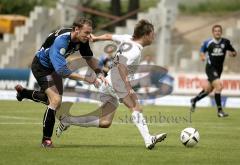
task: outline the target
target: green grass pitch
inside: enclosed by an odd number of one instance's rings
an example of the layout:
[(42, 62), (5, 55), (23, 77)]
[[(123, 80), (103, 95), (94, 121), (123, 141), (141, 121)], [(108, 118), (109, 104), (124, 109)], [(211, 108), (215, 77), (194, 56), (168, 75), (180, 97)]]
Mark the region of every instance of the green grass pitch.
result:
[[(53, 135), (54, 149), (45, 149), (40, 147), (40, 143), (42, 134), (42, 126), (41, 124), (45, 106), (40, 104), (24, 101), (20, 103), (13, 101), (0, 101), (0, 165), (25, 165), (29, 164), (34, 165), (53, 164), (62, 165), (72, 165), (79, 164), (83, 165), (98, 164), (111, 165), (120, 164), (139, 165), (144, 164), (185, 165), (214, 165), (236, 165), (240, 163), (240, 122), (239, 118), (240, 114), (240, 109), (225, 109), (231, 115), (227, 118), (219, 118), (217, 117), (215, 108), (199, 108), (190, 116), (188, 107), (172, 107), (144, 106), (144, 114), (148, 122), (150, 123), (149, 128), (151, 133), (166, 132), (168, 135), (165, 141), (156, 145), (155, 149), (148, 151), (145, 147), (142, 139), (136, 127), (131, 123), (129, 110), (122, 106), (118, 108), (113, 125), (107, 129), (71, 127), (59, 138)], [(180, 142), (179, 138), (181, 130), (190, 126), (198, 129), (200, 136), (200, 142), (193, 148), (186, 148)], [(71, 112), (75, 114), (83, 114), (95, 109), (97, 105), (82, 103), (76, 103), (72, 108)]]

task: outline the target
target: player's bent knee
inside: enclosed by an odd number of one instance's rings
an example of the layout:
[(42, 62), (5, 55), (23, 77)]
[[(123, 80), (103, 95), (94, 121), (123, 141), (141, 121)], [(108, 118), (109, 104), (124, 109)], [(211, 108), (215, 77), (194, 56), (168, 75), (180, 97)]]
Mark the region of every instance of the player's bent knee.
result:
[(215, 89), (217, 92), (221, 92), (223, 88), (224, 87), (220, 84), (218, 84), (215, 88)]
[(50, 99), (50, 104), (52, 104), (56, 106), (56, 107), (60, 107), (61, 103), (61, 99), (62, 100), (60, 96), (57, 96)]
[(119, 102), (117, 98), (110, 95), (106, 95), (104, 94), (100, 96), (100, 100), (103, 104), (108, 103), (112, 104), (113, 106), (117, 108), (119, 106)]
[(221, 92), (222, 90), (222, 88), (220, 86), (218, 89), (217, 87), (215, 91), (217, 92)]
[(101, 122), (100, 120), (99, 127), (102, 128), (109, 128), (111, 126), (112, 122), (113, 121), (106, 120), (102, 120)]

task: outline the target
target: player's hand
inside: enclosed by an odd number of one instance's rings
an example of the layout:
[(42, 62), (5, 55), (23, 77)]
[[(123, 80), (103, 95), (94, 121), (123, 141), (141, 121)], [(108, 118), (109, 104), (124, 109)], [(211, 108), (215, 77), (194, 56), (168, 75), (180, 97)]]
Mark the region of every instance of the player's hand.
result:
[(96, 77), (99, 78), (106, 86), (110, 84), (109, 83), (105, 78), (103, 75), (104, 74), (100, 74)]
[(90, 33), (90, 37), (89, 41), (91, 42), (95, 42), (97, 37), (95, 35), (91, 34)]
[(228, 52), (229, 56), (234, 57), (238, 54), (235, 52)]
[(102, 82), (102, 80), (98, 78), (97, 78), (94, 83), (94, 85), (97, 89), (98, 88), (101, 86)]
[(89, 83), (90, 84), (94, 84), (96, 80), (96, 77), (90, 76), (85, 76), (84, 79), (84, 81)]

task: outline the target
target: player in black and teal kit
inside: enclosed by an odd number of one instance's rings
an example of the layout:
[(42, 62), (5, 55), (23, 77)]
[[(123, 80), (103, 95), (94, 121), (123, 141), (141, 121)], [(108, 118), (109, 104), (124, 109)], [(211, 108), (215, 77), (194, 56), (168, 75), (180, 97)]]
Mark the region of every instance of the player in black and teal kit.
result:
[(227, 53), (227, 51), (230, 56), (236, 56), (237, 54), (235, 50), (232, 46), (229, 40), (221, 37), (222, 35), (222, 28), (220, 25), (216, 25), (212, 27), (213, 38), (205, 41), (202, 46), (200, 50), (201, 54), (201, 58), (204, 62), (206, 59), (206, 66), (205, 70), (208, 78), (208, 86), (204, 89), (195, 97), (191, 99), (191, 110), (194, 111), (196, 106), (196, 102), (203, 98), (213, 91), (214, 89), (215, 95), (215, 99), (218, 111), (218, 116), (221, 117), (226, 117), (229, 115), (222, 110), (221, 99), (221, 92), (223, 88), (220, 78), (222, 73), (225, 57)]
[(43, 130), (42, 147), (53, 147), (52, 143), (51, 138), (53, 132), (53, 128), (55, 123), (55, 116), (56, 110), (60, 107), (62, 98), (63, 91), (62, 78), (68, 78), (76, 80), (80, 80), (85, 81), (89, 83), (95, 83), (96, 78), (87, 77), (82, 75), (77, 74), (68, 68), (66, 59), (69, 55), (74, 53), (75, 51), (79, 51), (81, 55), (86, 61), (89, 66), (98, 74), (100, 79), (105, 80), (103, 76), (100, 75), (101, 71), (98, 67), (98, 61), (95, 59), (89, 45), (89, 41), (91, 40), (92, 27), (92, 23), (89, 19), (81, 18), (79, 20), (75, 21), (72, 28), (68, 29), (61, 29), (49, 35), (44, 43), (37, 53), (33, 60), (31, 69), (33, 74), (42, 90), (39, 91), (24, 89), (21, 85), (17, 85), (15, 88), (17, 91), (17, 96), (18, 102), (25, 98), (30, 99), (37, 102), (42, 102), (48, 105), (45, 113), (43, 119)]

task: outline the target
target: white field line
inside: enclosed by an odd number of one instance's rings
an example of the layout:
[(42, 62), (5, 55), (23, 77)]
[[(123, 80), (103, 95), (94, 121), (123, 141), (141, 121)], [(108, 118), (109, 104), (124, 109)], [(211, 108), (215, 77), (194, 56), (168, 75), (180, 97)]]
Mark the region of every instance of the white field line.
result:
[[(0, 125), (36, 125), (41, 124), (43, 123), (37, 122), (0, 122)], [(170, 123), (168, 123), (170, 124), (166, 123), (148, 123), (148, 125), (154, 125), (163, 126), (174, 125)], [(135, 125), (132, 123), (128, 123), (116, 122), (111, 123), (114, 125)]]
[[(0, 125), (42, 125), (42, 123), (40, 122), (27, 122), (29, 123), (25, 122), (0, 122)], [(163, 127), (170, 127), (178, 124), (159, 123), (151, 123), (147, 125), (149, 125)], [(232, 126), (223, 125), (219, 125), (217, 126), (213, 126), (210, 128), (215, 129), (213, 128), (218, 129), (225, 127), (226, 128), (231, 128), (231, 130), (233, 130), (240, 131), (240, 128), (238, 127), (233, 128)], [(124, 123), (114, 122), (113, 125), (134, 125), (130, 123)], [(79, 126), (75, 126), (73, 127), (77, 127)], [(171, 132), (171, 130), (168, 131)], [(189, 126), (188, 124), (187, 126)]]
[[(40, 122), (0, 122), (0, 125), (42, 125), (42, 123)], [(178, 122), (178, 124), (174, 123), (176, 124), (166, 123), (148, 123), (148, 125), (152, 126), (167, 127), (175, 126), (179, 124)], [(240, 130), (240, 128), (237, 127), (233, 128), (232, 126), (224, 125), (217, 125), (219, 126), (214, 126), (210, 127), (213, 129), (214, 128), (218, 129), (219, 128), (231, 128), (233, 131), (233, 129), (236, 130)], [(132, 123), (125, 123), (117, 122), (113, 122), (113, 125), (135, 125)], [(185, 124), (181, 124), (182, 127)], [(79, 126), (75, 126), (73, 127), (77, 127)], [(59, 123), (54, 124), (56, 125)], [(188, 124), (187, 126), (189, 126)]]
[(27, 123), (21, 122), (22, 123), (18, 122), (20, 123), (14, 122), (16, 123), (12, 123), (8, 122), (10, 123), (4, 122), (1, 123), (0, 121), (0, 125), (40, 125), (43, 123)]
[(10, 119), (23, 120), (27, 120), (36, 121), (40, 119), (26, 117), (12, 116), (0, 115), (0, 119)]
[[(0, 125), (42, 125), (41, 119), (25, 117), (12, 116), (0, 115), (0, 119), (10, 119), (8, 120), (12, 119), (12, 122), (1, 122), (1, 120), (0, 121)], [(170, 123), (164, 122), (155, 122), (151, 123), (147, 123), (147, 125), (158, 126), (165, 127), (170, 126), (174, 126), (178, 125), (185, 126), (193, 125), (193, 128), (196, 124), (197, 123), (181, 122), (177, 123), (169, 122)], [(129, 121), (127, 122), (123, 122), (113, 121), (112, 124), (115, 125), (134, 125), (133, 123)], [(226, 127), (224, 128), (229, 128), (233, 129), (232, 125), (220, 124), (210, 127), (213, 128), (221, 128)], [(208, 126), (212, 124), (213, 123), (206, 122), (205, 123), (201, 123), (201, 127), (205, 125)], [(22, 122), (16, 122), (16, 120), (26, 120)], [(240, 128), (235, 127), (237, 128), (233, 128), (239, 130), (240, 130)], [(57, 121), (55, 125), (59, 124), (58, 123)], [(28, 121), (30, 122), (27, 122)], [(34, 122), (35, 121), (37, 122)]]

